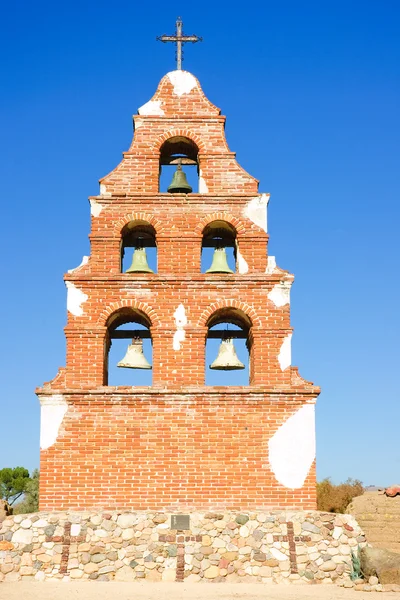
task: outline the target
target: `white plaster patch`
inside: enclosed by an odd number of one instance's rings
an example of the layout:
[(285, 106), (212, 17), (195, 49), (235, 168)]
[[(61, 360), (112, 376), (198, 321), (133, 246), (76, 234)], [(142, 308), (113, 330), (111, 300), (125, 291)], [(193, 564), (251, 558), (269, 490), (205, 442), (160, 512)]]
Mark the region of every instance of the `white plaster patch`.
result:
[(199, 171), (199, 193), (204, 194), (210, 193), (209, 192), (208, 187), (203, 177), (201, 169)]
[(185, 94), (189, 94), (193, 88), (197, 86), (197, 82), (194, 76), (190, 73), (186, 71), (179, 70), (175, 70), (167, 74), (169, 80), (173, 86), (173, 90), (175, 95), (181, 96)]
[(254, 198), (246, 205), (243, 212), (244, 216), (248, 218), (255, 224), (266, 232), (267, 232), (267, 209), (268, 203), (270, 199), (270, 194), (263, 194)]
[(87, 301), (88, 295), (75, 286), (74, 283), (68, 281), (64, 283), (66, 283), (67, 291), (67, 310), (76, 316), (82, 316), (83, 312), (82, 304)]
[(100, 183), (100, 195), (111, 195), (111, 192), (108, 192), (107, 189), (106, 185), (104, 183)]
[(81, 267), (87, 264), (89, 259), (89, 256), (83, 256), (81, 263), (76, 267), (72, 269), (68, 270), (68, 273), (72, 273), (77, 270)]
[(79, 536), (81, 531), (81, 525), (76, 523), (72, 523), (74, 524), (71, 524), (71, 530), (70, 534), (72, 537)]
[(41, 407), (40, 445), (40, 449), (44, 450), (50, 447), (56, 442), (61, 424), (68, 409), (68, 405), (62, 394), (47, 396), (39, 396)]
[(281, 307), (287, 304), (290, 304), (290, 291), (292, 283), (291, 281), (281, 281), (275, 285), (268, 295), (268, 297), (277, 307)]
[[(92, 216), (97, 217), (99, 216), (103, 208), (103, 206), (95, 200), (94, 199), (90, 199), (90, 212)], [(100, 188), (100, 194), (104, 194), (107, 192), (102, 192)]]
[(150, 100), (138, 109), (138, 111), (139, 115), (150, 116), (164, 116), (165, 113), (161, 107), (161, 101), (159, 100)]
[(291, 365), (291, 347), (292, 333), (289, 333), (284, 339), (282, 343), (278, 358), (279, 363), (282, 370), (283, 371)]
[(268, 274), (272, 274), (277, 271), (278, 271), (276, 263), (276, 259), (275, 256), (268, 256), (267, 261), (267, 265), (265, 273)]
[(315, 457), (315, 409), (314, 405), (305, 405), (283, 423), (269, 442), (269, 458), (270, 466), (278, 482), (287, 488), (293, 489), (297, 489), (302, 487), (311, 467)]
[(239, 247), (237, 241), (235, 241), (236, 248), (236, 252), (238, 267), (238, 273), (241, 274), (245, 274), (247, 273), (249, 269), (247, 261), (245, 259), (241, 253), (239, 249)]
[(178, 352), (181, 348), (181, 344), (185, 339), (185, 332), (184, 328), (187, 324), (187, 319), (184, 306), (180, 304), (174, 313), (174, 317), (176, 326), (176, 331), (173, 337), (173, 349)]

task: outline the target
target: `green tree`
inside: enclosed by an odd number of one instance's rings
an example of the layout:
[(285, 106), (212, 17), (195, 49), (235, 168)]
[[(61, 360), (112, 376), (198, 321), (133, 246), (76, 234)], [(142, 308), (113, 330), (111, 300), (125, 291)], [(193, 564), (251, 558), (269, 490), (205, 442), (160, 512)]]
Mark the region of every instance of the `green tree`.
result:
[(16, 467), (14, 468), (4, 468), (0, 470), (0, 497), (6, 501), (10, 506), (25, 493), (27, 484), (30, 479), (29, 472), (28, 470), (22, 467)]
[(36, 468), (32, 473), (31, 477), (26, 484), (25, 495), (24, 499), (20, 502), (14, 506), (14, 514), (21, 514), (37, 512), (39, 508), (39, 472)]

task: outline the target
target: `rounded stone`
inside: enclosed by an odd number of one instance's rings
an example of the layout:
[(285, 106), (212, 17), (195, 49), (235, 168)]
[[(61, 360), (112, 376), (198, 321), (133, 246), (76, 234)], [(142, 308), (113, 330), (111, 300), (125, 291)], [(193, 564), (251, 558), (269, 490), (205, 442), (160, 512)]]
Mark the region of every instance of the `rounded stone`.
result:
[(14, 569), (14, 565), (11, 563), (4, 563), (6, 564), (2, 564), (0, 568), (1, 572), (1, 573), (6, 574), (13, 571)]
[(243, 514), (239, 514), (235, 519), (237, 523), (241, 525), (245, 525), (249, 520), (249, 516)]
[(153, 519), (153, 522), (156, 524), (160, 524), (166, 522), (168, 518), (165, 514), (160, 513), (156, 515), (155, 515)]
[(134, 538), (135, 533), (133, 528), (127, 528), (122, 531), (122, 535), (120, 536), (123, 538), (121, 539), (126, 541), (131, 539)]
[(131, 562), (130, 560), (129, 566), (132, 570), (133, 569), (137, 566), (138, 566), (139, 563), (137, 561), (133, 560)]
[(130, 513), (120, 514), (117, 520), (117, 524), (123, 529), (129, 528), (136, 524), (137, 520), (137, 516), (134, 514)]
[(99, 563), (103, 561), (106, 557), (105, 555), (100, 553), (96, 553), (91, 556), (91, 562), (95, 563)]
[(115, 566), (113, 565), (105, 565), (98, 570), (98, 573), (102, 575), (102, 574), (106, 574), (110, 573), (115, 572)]
[(368, 580), (368, 583), (372, 586), (377, 585), (379, 583), (379, 579), (375, 576), (370, 576)]
[(89, 563), (84, 565), (84, 569), (83, 569), (86, 574), (90, 574), (94, 573), (98, 571), (98, 566), (94, 563)]
[(31, 543), (33, 538), (33, 534), (32, 530), (26, 529), (17, 529), (12, 536), (12, 542), (26, 545)]
[(54, 534), (56, 527), (55, 525), (50, 525), (44, 528), (44, 534), (49, 537), (52, 537)]
[(201, 577), (197, 574), (191, 573), (185, 580), (185, 582), (189, 582), (195, 583), (199, 582), (201, 579)]
[(29, 529), (32, 525), (32, 521), (29, 519), (25, 519), (21, 522), (20, 526), (25, 529)]
[(213, 579), (219, 576), (219, 568), (216, 566), (212, 565), (206, 569), (204, 573), (204, 576), (208, 579)]
[(324, 562), (320, 566), (320, 570), (324, 572), (330, 572), (336, 570), (337, 565), (333, 560), (329, 560)]
[(73, 579), (78, 579), (82, 577), (84, 573), (84, 571), (80, 569), (72, 569), (69, 574), (72, 580)]
[(177, 556), (177, 545), (168, 545), (166, 549), (168, 556), (173, 557)]

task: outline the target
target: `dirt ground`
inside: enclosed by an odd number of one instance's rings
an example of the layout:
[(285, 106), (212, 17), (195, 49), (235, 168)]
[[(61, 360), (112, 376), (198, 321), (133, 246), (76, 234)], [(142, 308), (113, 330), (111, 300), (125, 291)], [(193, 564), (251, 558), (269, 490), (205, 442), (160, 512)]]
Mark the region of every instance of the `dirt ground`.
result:
[[(161, 600), (342, 600), (362, 600), (371, 599), (371, 592), (359, 592), (338, 587), (334, 585), (295, 585), (239, 584), (222, 584), (148, 583), (90, 582), (28, 582), (0, 583), (0, 600)], [(376, 596), (381, 600), (396, 600), (400, 598), (400, 593), (381, 592)]]

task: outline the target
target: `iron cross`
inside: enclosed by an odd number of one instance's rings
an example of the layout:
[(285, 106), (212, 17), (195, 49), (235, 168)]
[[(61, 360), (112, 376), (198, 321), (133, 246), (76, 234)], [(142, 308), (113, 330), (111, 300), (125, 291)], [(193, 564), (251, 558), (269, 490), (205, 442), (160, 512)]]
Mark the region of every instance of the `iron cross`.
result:
[(190, 42), (195, 43), (199, 41), (203, 41), (201, 37), (195, 35), (187, 36), (182, 32), (183, 23), (182, 22), (181, 17), (178, 17), (176, 24), (176, 31), (175, 35), (170, 36), (166, 35), (158, 36), (156, 40), (163, 42), (163, 43), (170, 42), (176, 43), (176, 50), (177, 70), (182, 70), (182, 65), (183, 54), (182, 45), (185, 43)]

